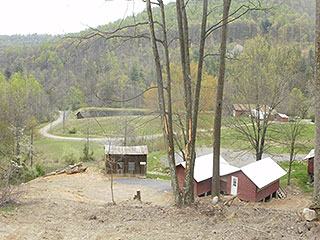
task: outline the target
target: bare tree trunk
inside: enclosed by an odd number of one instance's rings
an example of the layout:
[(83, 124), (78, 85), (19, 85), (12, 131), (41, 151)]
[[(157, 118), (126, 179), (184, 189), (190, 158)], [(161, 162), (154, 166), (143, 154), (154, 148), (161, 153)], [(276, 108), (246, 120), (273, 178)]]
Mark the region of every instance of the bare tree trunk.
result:
[(220, 62), (218, 84), (217, 89), (216, 102), (214, 122), (213, 150), (213, 166), (212, 189), (212, 197), (219, 196), (220, 192), (220, 150), (221, 129), (222, 107), (223, 93), (225, 74), (225, 61), (227, 41), (227, 26), (229, 11), (231, 3), (231, 0), (224, 0), (223, 13), (223, 23), (221, 36), (220, 55)]
[[(168, 102), (167, 100), (168, 112), (167, 126), (168, 130), (167, 132), (168, 150), (168, 159), (170, 163), (170, 172), (172, 179), (176, 179), (175, 162), (175, 150), (174, 146), (173, 129), (172, 105), (172, 98), (171, 85), (172, 81), (171, 76), (170, 64), (169, 49), (167, 37), (167, 29), (165, 16), (164, 5), (162, 0), (159, 0), (159, 3), (161, 12), (161, 16), (163, 27), (162, 26), (163, 34), (163, 43), (165, 55), (165, 62), (167, 74), (167, 88)], [(175, 192), (175, 196), (179, 196), (179, 198), (175, 200), (180, 202), (180, 198), (179, 185), (178, 187), (176, 180), (172, 181), (173, 188)]]
[(31, 145), (30, 148), (30, 164), (31, 168), (33, 166), (33, 162), (34, 148), (34, 127), (32, 124), (31, 133), (31, 138), (30, 142), (31, 140), (30, 145)]
[(292, 163), (294, 155), (294, 145), (295, 145), (294, 141), (291, 142), (290, 153), (289, 165), (288, 174), (288, 178), (287, 185), (290, 185), (291, 171), (292, 167)]
[(315, 54), (316, 58), (315, 81), (315, 87), (314, 91), (315, 101), (315, 146), (314, 169), (314, 190), (313, 199), (314, 203), (319, 205), (320, 203), (320, 0), (316, 0), (316, 44), (315, 49), (316, 53)]
[(183, 76), (185, 97), (184, 98), (184, 103), (186, 111), (186, 123), (185, 154), (184, 158), (186, 162), (185, 175), (184, 180), (182, 204), (184, 205), (188, 205), (194, 201), (193, 182), (193, 169), (191, 165), (192, 160), (194, 155), (194, 146), (192, 146), (192, 126), (193, 122), (192, 115), (192, 95), (191, 82), (190, 65), (189, 48), (189, 44), (188, 25), (186, 12), (185, 8), (186, 8), (184, 0), (177, 0), (176, 5), (178, 25), (179, 39), (180, 47), (181, 61)]
[[(193, 153), (190, 165), (191, 165), (191, 169), (195, 170), (194, 169), (195, 163), (196, 154), (195, 156), (195, 146), (197, 131), (197, 126), (199, 110), (200, 96), (201, 85), (202, 79), (202, 74), (204, 58), (204, 51), (206, 39), (206, 35), (208, 4), (208, 0), (203, 0), (203, 10), (202, 14), (201, 33), (199, 51), (198, 66), (197, 77), (195, 94), (194, 99), (193, 114), (192, 119), (193, 117), (192, 128), (192, 134), (191, 149), (193, 149)], [(191, 179), (195, 178), (194, 177), (194, 171), (192, 171), (191, 174)], [(194, 195), (194, 188), (193, 185), (191, 190), (193, 195)]]
[[(166, 110), (164, 93), (163, 78), (162, 74), (160, 58), (158, 50), (154, 28), (154, 24), (150, 0), (146, 1), (149, 24), (150, 36), (157, 75), (158, 94), (159, 102), (159, 106), (162, 123), (166, 146), (167, 153), (171, 176), (171, 181), (176, 204), (179, 205), (181, 204), (181, 199), (178, 182), (176, 174), (176, 171), (174, 155), (174, 147), (171, 141), (173, 138), (173, 132), (170, 131), (170, 127), (172, 130), (172, 122), (168, 123), (168, 119), (166, 114)], [(169, 119), (173, 119), (170, 117), (169, 115)]]

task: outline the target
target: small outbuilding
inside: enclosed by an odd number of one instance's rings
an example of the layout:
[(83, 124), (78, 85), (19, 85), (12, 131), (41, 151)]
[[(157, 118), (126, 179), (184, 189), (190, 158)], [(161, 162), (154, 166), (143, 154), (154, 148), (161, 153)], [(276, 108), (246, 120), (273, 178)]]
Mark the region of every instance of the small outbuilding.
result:
[(275, 119), (277, 112), (274, 108), (271, 112), (270, 114), (270, 112), (271, 108), (267, 105), (251, 104), (233, 104), (232, 107), (232, 116), (237, 117), (245, 117), (254, 116), (260, 119), (260, 120), (264, 119), (268, 114), (269, 116), (269, 120), (271, 121), (275, 120)]
[(269, 197), (277, 197), (277, 192), (279, 188), (279, 181), (282, 176), (286, 175), (286, 172), (275, 162), (270, 158), (267, 158), (251, 163), (241, 168), (240, 167), (240, 171), (235, 172), (224, 177), (227, 184), (227, 194), (237, 195), (239, 199), (247, 201), (257, 202)]
[[(260, 201), (266, 198), (273, 197), (277, 197), (277, 192), (279, 189), (279, 179), (287, 173), (275, 162), (270, 158), (263, 159), (249, 164), (241, 168), (230, 165), (227, 161), (220, 157), (220, 188), (222, 193), (226, 194), (237, 195), (239, 199), (253, 202)], [(211, 192), (211, 188), (213, 165), (213, 154), (209, 154), (207, 155), (196, 158), (195, 162), (194, 177), (194, 191), (195, 195), (200, 196)], [(181, 190), (184, 182), (185, 168), (185, 162), (180, 162), (176, 167), (179, 186)]]
[(147, 146), (123, 146), (105, 145), (105, 167), (108, 174), (112, 173), (115, 174), (127, 176), (146, 176), (147, 162), (147, 158), (148, 150)]
[[(198, 157), (195, 161), (194, 176), (194, 192), (196, 196), (200, 196), (211, 192), (211, 188), (213, 167), (213, 153)], [(240, 170), (240, 169), (229, 164), (224, 158), (220, 156), (220, 176), (224, 176), (229, 174)], [(182, 189), (184, 181), (186, 162), (182, 162), (176, 165), (179, 188)], [(220, 182), (221, 186), (221, 191), (226, 191), (226, 183), (222, 178)]]
[(313, 148), (309, 153), (304, 159), (304, 160), (308, 160), (308, 181), (309, 185), (313, 180), (314, 172), (314, 159), (315, 153)]
[(276, 115), (276, 120), (280, 121), (281, 122), (288, 122), (289, 119), (287, 115), (286, 114), (278, 113)]

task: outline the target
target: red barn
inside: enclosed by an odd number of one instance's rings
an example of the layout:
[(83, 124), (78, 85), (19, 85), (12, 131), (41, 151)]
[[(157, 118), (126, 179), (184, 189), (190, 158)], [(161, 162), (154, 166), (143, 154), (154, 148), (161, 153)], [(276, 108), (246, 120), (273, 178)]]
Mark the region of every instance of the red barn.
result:
[(308, 183), (311, 183), (313, 181), (314, 169), (314, 155), (315, 157), (314, 149), (312, 149), (309, 153), (304, 159), (304, 160), (308, 160)]
[[(194, 177), (194, 193), (198, 196), (211, 192), (212, 173), (213, 169), (213, 153), (206, 155), (196, 158), (195, 162)], [(240, 169), (229, 164), (220, 156), (220, 176), (224, 176), (229, 174), (240, 170)], [(178, 181), (180, 189), (182, 189), (184, 181), (185, 169), (185, 162), (182, 162), (176, 165)], [(226, 192), (227, 185), (225, 181), (221, 179), (220, 183), (221, 185), (221, 191)]]
[(243, 167), (238, 171), (230, 174), (224, 177), (224, 179), (227, 183), (227, 194), (236, 195), (242, 200), (256, 202), (264, 199), (270, 196), (276, 196), (276, 193), (279, 188), (279, 179), (287, 173), (275, 162), (270, 158), (266, 158), (252, 163), (251, 163)]
[(232, 115), (235, 117), (248, 117), (252, 115), (253, 116), (257, 117), (261, 120), (265, 118), (268, 114), (269, 116), (269, 120), (271, 121), (275, 120), (277, 112), (274, 108), (271, 112), (270, 114), (270, 112), (271, 108), (267, 105), (251, 104), (233, 104), (232, 107)]
[(280, 121), (281, 122), (288, 122), (289, 119), (287, 115), (285, 114), (277, 113), (276, 116), (276, 120)]

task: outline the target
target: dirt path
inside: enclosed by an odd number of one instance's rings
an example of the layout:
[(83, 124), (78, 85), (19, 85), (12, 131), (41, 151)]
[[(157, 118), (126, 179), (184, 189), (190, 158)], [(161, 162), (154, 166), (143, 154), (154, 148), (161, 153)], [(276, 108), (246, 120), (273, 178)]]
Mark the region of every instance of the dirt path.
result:
[[(74, 137), (67, 137), (54, 135), (49, 133), (48, 131), (52, 128), (63, 123), (63, 119), (64, 111), (59, 111), (59, 116), (56, 120), (40, 129), (39, 131), (41, 135), (47, 138), (56, 139), (54, 140), (74, 141), (84, 141), (88, 140), (86, 138)], [(90, 138), (90, 141), (95, 142), (100, 142), (106, 144), (118, 145), (124, 141), (124, 138)], [(156, 138), (162, 137), (162, 134), (153, 134), (155, 135), (142, 136), (138, 136), (137, 139), (140, 140), (144, 139), (149, 140), (158, 139)], [(65, 111), (66, 115), (65, 114), (65, 119), (70, 113), (70, 111)]]
[[(88, 172), (71, 175), (60, 175), (37, 179), (21, 186), (21, 204), (15, 210), (7, 212), (0, 212), (0, 239), (53, 239), (159, 239), (280, 239), (320, 239), (320, 227), (318, 223), (304, 223), (297, 214), (309, 200), (302, 192), (293, 192), (287, 200), (273, 200), (269, 203), (248, 203), (236, 201), (229, 207), (224, 207), (222, 203), (215, 207), (211, 205), (210, 198), (198, 198), (196, 204), (190, 208), (182, 209), (172, 207), (172, 194), (166, 191), (168, 185), (162, 181), (153, 180), (147, 183), (139, 179), (131, 181), (130, 179), (116, 179), (114, 186), (116, 205), (111, 204), (110, 187), (110, 179), (94, 168), (89, 168)], [(142, 194), (142, 202), (131, 200), (137, 189), (140, 189)], [(306, 202), (296, 200), (306, 198)]]

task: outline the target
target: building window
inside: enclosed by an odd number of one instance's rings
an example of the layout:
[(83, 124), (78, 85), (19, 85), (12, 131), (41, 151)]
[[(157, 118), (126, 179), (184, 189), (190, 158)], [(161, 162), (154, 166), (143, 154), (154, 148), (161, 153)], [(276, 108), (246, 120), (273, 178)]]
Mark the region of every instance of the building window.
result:
[(237, 182), (236, 178), (233, 178), (233, 186), (237, 187), (235, 186), (237, 186)]
[(117, 172), (119, 173), (123, 173), (124, 167), (124, 162), (117, 162)]
[(128, 162), (128, 170), (130, 171), (134, 171), (135, 169), (135, 162)]

